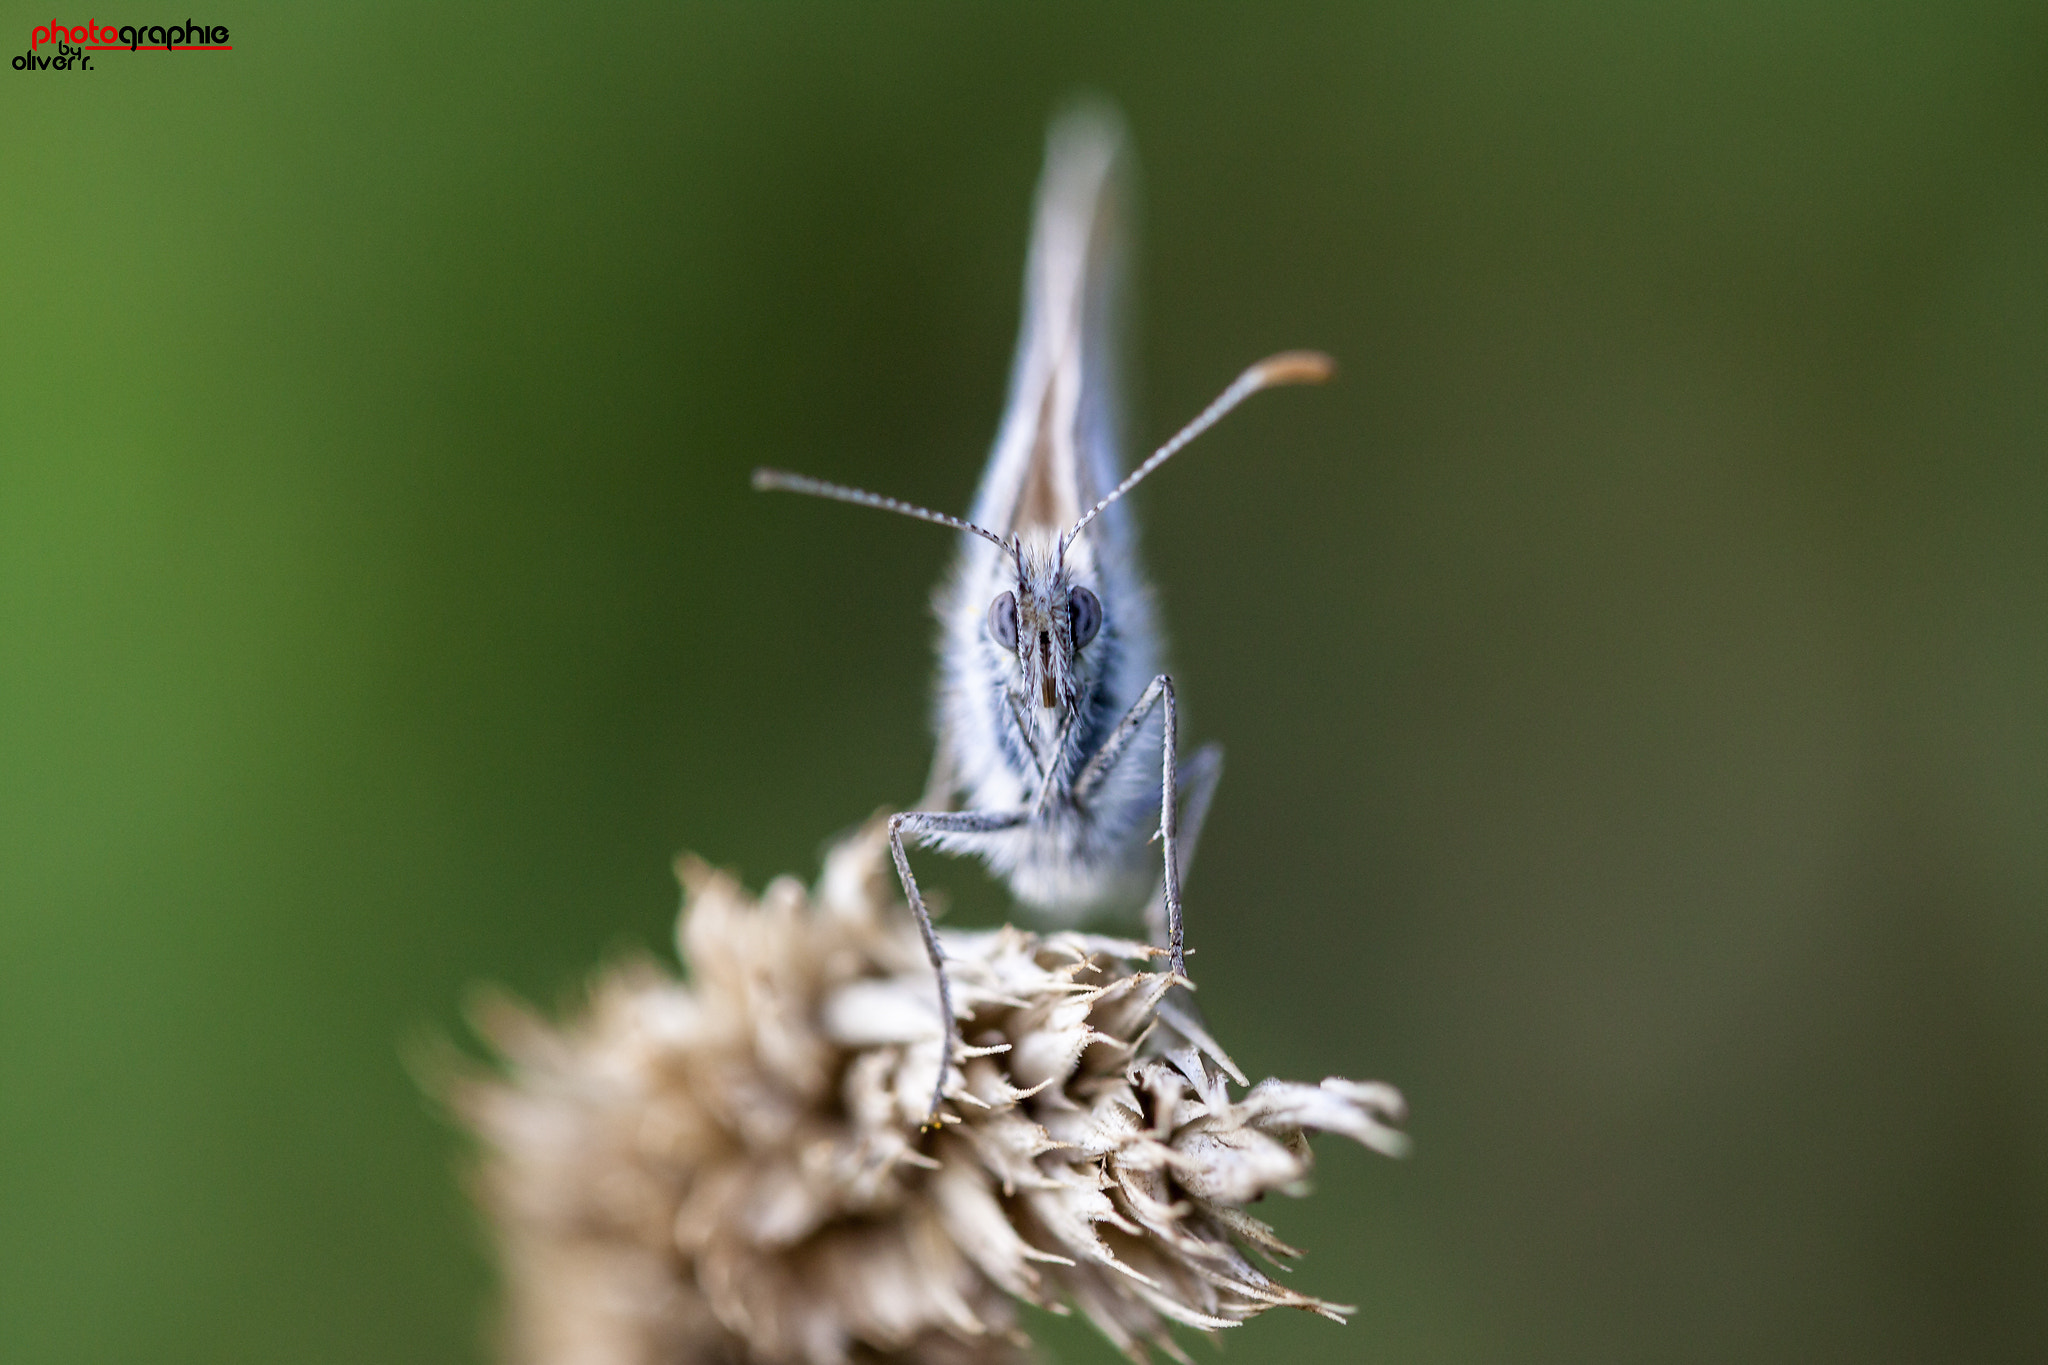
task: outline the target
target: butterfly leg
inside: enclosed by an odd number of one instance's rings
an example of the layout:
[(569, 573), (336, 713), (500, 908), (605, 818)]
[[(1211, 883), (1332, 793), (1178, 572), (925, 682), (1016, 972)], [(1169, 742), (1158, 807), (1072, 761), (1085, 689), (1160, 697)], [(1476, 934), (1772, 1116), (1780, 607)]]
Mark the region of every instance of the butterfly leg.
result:
[(913, 811), (892, 815), (888, 829), (891, 855), (909, 905), (916, 920), (936, 976), (943, 1033), (938, 1075), (924, 1127), (928, 1129), (939, 1125), (939, 1109), (959, 1041), (958, 1026), (952, 1007), (949, 981), (939, 940), (909, 865), (904, 843), (905, 831), (922, 842), (927, 836), (960, 833), (989, 833), (1013, 827), (1027, 818), (1023, 812), (976, 812)]
[(1174, 685), (1170, 675), (1159, 674), (1123, 718), (1077, 777), (1073, 789), (1077, 800), (1084, 800), (1119, 760), (1155, 706), (1161, 706), (1163, 719), (1161, 808), (1159, 834), (1163, 844), (1163, 892), (1171, 973), (1186, 980), (1178, 843), (1177, 754), (1177, 709)]
[[(1222, 773), (1223, 747), (1213, 742), (1202, 747), (1179, 767), (1178, 782), (1185, 795), (1180, 811), (1178, 831), (1178, 866), (1180, 878), (1184, 884), (1194, 860), (1200, 837)], [(1164, 878), (1146, 906), (1143, 920), (1151, 941), (1158, 942), (1168, 938)]]

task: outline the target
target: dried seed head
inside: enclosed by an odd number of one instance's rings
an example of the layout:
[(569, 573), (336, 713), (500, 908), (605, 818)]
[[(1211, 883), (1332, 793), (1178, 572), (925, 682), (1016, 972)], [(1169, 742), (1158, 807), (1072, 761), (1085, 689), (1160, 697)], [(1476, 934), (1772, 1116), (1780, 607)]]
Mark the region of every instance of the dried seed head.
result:
[(1337, 1131), (1390, 1156), (1404, 1151), (1401, 1096), (1382, 1084), (1264, 1082), (1232, 1101), (1233, 1064), (1172, 1002), (1145, 946), (1077, 933), (947, 933), (945, 943), (966, 1051), (947, 1086), (951, 1120), (936, 1134), (919, 1135), (941, 1039), (930, 969), (889, 875), (878, 825), (835, 848), (814, 894), (785, 877), (754, 901), (729, 877), (690, 861), (679, 868), (689, 894), (678, 932), (688, 983), (645, 964), (601, 976), (586, 1011), (559, 1027), (505, 1001), (488, 1005), (478, 1023), (506, 1070), (457, 1082), (454, 1101), (484, 1142), (481, 1188), (500, 1240), (509, 1295), (507, 1356), (536, 1365), (648, 1365), (696, 1362), (831, 1365), (849, 1361), (994, 1362), (1021, 1355), (1015, 1301), (1079, 1309), (1134, 1359), (1152, 1345), (1181, 1360), (1169, 1324), (1216, 1331), (1282, 1305), (1341, 1319), (1346, 1309), (1275, 1284), (1246, 1255), (1297, 1256), (1244, 1206), (1270, 1190), (1298, 1191), (1311, 1161), (1305, 1131)]

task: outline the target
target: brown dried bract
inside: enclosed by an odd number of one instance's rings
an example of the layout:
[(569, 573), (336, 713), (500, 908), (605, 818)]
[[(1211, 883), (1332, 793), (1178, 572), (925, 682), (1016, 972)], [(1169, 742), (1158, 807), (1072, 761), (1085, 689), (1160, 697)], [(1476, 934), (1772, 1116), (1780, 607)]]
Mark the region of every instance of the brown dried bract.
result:
[(1337, 1131), (1390, 1156), (1404, 1151), (1401, 1096), (1381, 1083), (1265, 1081), (1234, 1102), (1228, 1085), (1245, 1079), (1198, 1027), (1173, 1007), (1145, 946), (1078, 933), (950, 933), (944, 937), (966, 1054), (947, 1083), (948, 1121), (939, 1133), (919, 1134), (941, 1041), (931, 971), (887, 872), (879, 826), (835, 848), (815, 894), (781, 878), (756, 903), (730, 877), (686, 861), (687, 903), (678, 930), (687, 983), (644, 963), (601, 976), (585, 1012), (558, 1026), (502, 1000), (483, 1010), (478, 1027), (504, 1058), (505, 1073), (457, 1082), (456, 1106), (483, 1140), (482, 1191), (499, 1236), (509, 1297), (506, 1355), (536, 1365), (648, 1365), (703, 1362), (822, 1365), (851, 1361), (985, 1362), (1019, 1357), (1016, 1301), (1080, 1310), (1134, 1359), (1152, 1345), (1181, 1360), (1168, 1325), (1221, 1330), (1273, 1307), (1299, 1307), (1341, 1320), (1346, 1309), (1275, 1284), (1247, 1258), (1297, 1256), (1244, 1207), (1270, 1190), (1298, 1190), (1311, 1162), (1305, 1131)]

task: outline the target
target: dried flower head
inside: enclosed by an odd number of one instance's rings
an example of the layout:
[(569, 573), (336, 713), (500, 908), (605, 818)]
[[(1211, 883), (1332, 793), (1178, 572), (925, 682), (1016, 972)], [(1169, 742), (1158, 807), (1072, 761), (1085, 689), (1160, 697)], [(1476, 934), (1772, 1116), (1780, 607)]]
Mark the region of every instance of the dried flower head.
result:
[(686, 860), (687, 904), (677, 932), (687, 983), (648, 964), (614, 970), (597, 981), (587, 1012), (559, 1027), (502, 1001), (484, 1010), (478, 1026), (505, 1059), (505, 1074), (460, 1081), (456, 1104), (484, 1141), (482, 1189), (501, 1241), (509, 1292), (508, 1355), (549, 1365), (652, 1365), (656, 1362), (1000, 1361), (1020, 1354), (1016, 1301), (1083, 1311), (1115, 1344), (1141, 1361), (1149, 1344), (1183, 1360), (1168, 1325), (1226, 1329), (1274, 1306), (1299, 1307), (1341, 1320), (1346, 1309), (1275, 1284), (1246, 1255), (1297, 1256), (1244, 1207), (1269, 1190), (1298, 1190), (1311, 1162), (1305, 1131), (1337, 1131), (1390, 1156), (1403, 1151), (1401, 1096), (1385, 1084), (1264, 1082), (1233, 1102), (1228, 1083), (1245, 1079), (1197, 1025), (1174, 1006), (1145, 946), (1090, 935), (1002, 930), (944, 936), (966, 1054), (947, 1083), (948, 1121), (939, 1132), (920, 1134), (941, 1039), (930, 969), (886, 868), (879, 826), (835, 848), (815, 894), (781, 878), (756, 903), (729, 877)]

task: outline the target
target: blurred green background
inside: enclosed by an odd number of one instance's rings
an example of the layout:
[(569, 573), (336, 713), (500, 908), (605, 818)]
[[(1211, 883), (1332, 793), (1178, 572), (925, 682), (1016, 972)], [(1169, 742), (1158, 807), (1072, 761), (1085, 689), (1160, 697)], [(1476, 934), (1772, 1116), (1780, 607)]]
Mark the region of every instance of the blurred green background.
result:
[[(1268, 1317), (1229, 1337), (1233, 1361), (1885, 1361), (2042, 1360), (2048, 1305), (2048, 8), (2015, 5), (1378, 5), (1309, 6), (427, 7), (353, 4), (197, 14), (233, 26), (231, 56), (107, 55), (86, 75), (0, 74), (0, 1352), (7, 1361), (383, 1362), (479, 1360), (492, 1289), (484, 1240), (455, 1178), (464, 1148), (404, 1070), (408, 1047), (453, 1032), (475, 981), (562, 1003), (607, 955), (667, 944), (678, 848), (766, 877), (811, 869), (827, 835), (918, 791), (927, 759), (928, 599), (951, 543), (926, 527), (747, 491), (749, 466), (775, 462), (961, 510), (998, 418), (1044, 120), (1076, 88), (1113, 95), (1133, 124), (1145, 201), (1131, 357), (1137, 434), (1159, 439), (1256, 355), (1311, 344), (1344, 362), (1338, 385), (1259, 400), (1139, 495), (1194, 740), (1222, 739), (1230, 762), (1190, 894), (1205, 1006), (1241, 1061), (1260, 1074), (1382, 1076), (1408, 1092), (1419, 1153), (1399, 1166), (1326, 1141), (1317, 1198), (1273, 1209), (1310, 1291), (1362, 1305), (1353, 1325)], [(933, 863), (966, 911), (995, 913), (964, 865)], [(1057, 1327), (1063, 1360), (1109, 1358), (1084, 1328)]]

